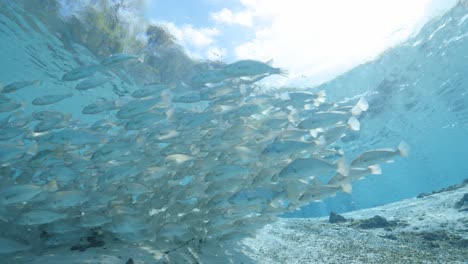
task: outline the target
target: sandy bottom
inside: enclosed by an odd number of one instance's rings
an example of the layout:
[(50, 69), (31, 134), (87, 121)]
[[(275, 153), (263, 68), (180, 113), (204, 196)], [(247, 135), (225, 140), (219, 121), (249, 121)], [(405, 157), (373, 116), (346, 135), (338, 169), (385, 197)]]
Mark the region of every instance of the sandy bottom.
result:
[[(269, 225), (260, 230), (256, 238), (243, 240), (243, 244), (252, 250), (245, 253), (257, 263), (410, 263), (468, 263), (468, 211), (461, 211), (453, 206), (468, 192), (468, 186), (459, 189), (432, 195), (422, 198), (414, 198), (374, 208), (351, 212), (341, 215), (347, 218), (347, 222), (333, 224), (329, 223), (328, 218), (300, 219), (283, 219), (275, 224)], [(363, 219), (368, 219), (377, 215), (382, 216), (390, 222), (389, 227), (365, 229), (359, 227)]]
[[(374, 208), (343, 214), (347, 222), (333, 224), (328, 222), (328, 218), (300, 219), (282, 219), (258, 231), (256, 237), (245, 239), (233, 245), (241, 253), (230, 260), (222, 259), (199, 261), (201, 263), (378, 263), (468, 263), (468, 209), (468, 202), (461, 209), (453, 207), (468, 191), (468, 186), (454, 190), (442, 192), (421, 198), (414, 198)], [(168, 257), (161, 252), (150, 248), (107, 241), (106, 246), (98, 248), (90, 248), (85, 251), (70, 251), (69, 247), (55, 248), (39, 255), (28, 252), (2, 257), (0, 263), (33, 263), (37, 264), (82, 263), (121, 264), (132, 263), (136, 264), (151, 263), (197, 263), (194, 259)], [(383, 217), (388, 221), (386, 227), (362, 228), (367, 219), (376, 215)], [(170, 253), (175, 256), (176, 252)]]

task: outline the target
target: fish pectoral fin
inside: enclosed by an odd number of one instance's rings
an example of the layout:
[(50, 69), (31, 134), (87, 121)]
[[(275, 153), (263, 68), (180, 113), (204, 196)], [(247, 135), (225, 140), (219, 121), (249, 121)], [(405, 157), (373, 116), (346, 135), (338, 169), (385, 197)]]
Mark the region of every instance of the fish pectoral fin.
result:
[(370, 174), (377, 175), (383, 174), (382, 173), (381, 166), (379, 164), (375, 164), (377, 165), (372, 165), (367, 167), (370, 169)]
[(345, 176), (348, 176), (350, 167), (349, 166), (349, 165), (343, 157), (342, 159), (338, 160), (337, 163), (337, 169), (336, 171), (341, 174)]
[(352, 186), (349, 180), (344, 180), (346, 181), (342, 181), (340, 185), (342, 191), (346, 193), (351, 194), (352, 192)]
[(401, 156), (405, 157), (409, 155), (410, 149), (409, 145), (406, 142), (402, 141), (401, 141), (398, 147), (398, 151)]
[(347, 123), (349, 128), (350, 129), (354, 131), (359, 131), (360, 129), (360, 123), (358, 119), (354, 116), (351, 116), (348, 121)]

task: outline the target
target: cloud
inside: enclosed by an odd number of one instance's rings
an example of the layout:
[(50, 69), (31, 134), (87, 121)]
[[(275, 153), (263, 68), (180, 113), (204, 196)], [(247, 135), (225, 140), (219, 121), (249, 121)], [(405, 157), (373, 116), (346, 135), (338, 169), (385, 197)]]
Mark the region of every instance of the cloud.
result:
[(196, 60), (219, 60), (223, 58), (227, 51), (216, 46), (216, 38), (222, 33), (217, 28), (211, 27), (196, 27), (193, 25), (187, 24), (179, 26), (171, 22), (163, 21), (157, 21), (153, 20), (152, 24), (160, 25), (166, 28), (175, 38), (178, 44), (184, 47), (184, 50), (189, 57)]
[(173, 22), (161, 22), (160, 24), (166, 27), (183, 46), (194, 47), (199, 48), (207, 46), (214, 42), (214, 38), (220, 34), (219, 30), (215, 28), (196, 28), (192, 25), (184, 25), (180, 27), (176, 26)]
[(213, 20), (220, 23), (223, 23), (231, 25), (236, 24), (248, 27), (252, 27), (252, 14), (249, 10), (245, 11), (234, 13), (229, 9), (228, 8), (224, 8), (218, 12), (212, 13), (210, 15)]
[(455, 4), (457, 0), (388, 0), (384, 1), (366, 0), (343, 1), (339, 0), (318, 1), (308, 0), (293, 0), (289, 1), (271, 0), (241, 0), (242, 10), (234, 14), (230, 9), (224, 9), (211, 15), (215, 21), (231, 24), (238, 24), (236, 16), (241, 13), (249, 14), (249, 18), (252, 24), (251, 29), (256, 37), (242, 43), (234, 48), (236, 59), (257, 59), (263, 61), (274, 59), (275, 65), (288, 69), (290, 73), (289, 78), (296, 82), (301, 80), (311, 84), (318, 84), (328, 80), (358, 65), (374, 58), (389, 48), (402, 42), (419, 30), (434, 14), (431, 8), (435, 2), (447, 9)]

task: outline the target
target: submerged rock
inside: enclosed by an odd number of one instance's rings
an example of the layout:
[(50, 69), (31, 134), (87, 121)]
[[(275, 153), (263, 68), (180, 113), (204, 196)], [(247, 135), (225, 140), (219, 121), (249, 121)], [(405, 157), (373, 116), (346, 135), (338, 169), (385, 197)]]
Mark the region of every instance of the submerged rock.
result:
[(358, 222), (357, 227), (364, 229), (382, 228), (386, 228), (395, 226), (398, 224), (394, 221), (387, 221), (384, 217), (377, 215), (373, 217), (368, 219), (362, 220)]
[(347, 220), (346, 218), (340, 215), (335, 213), (336, 212), (331, 212), (329, 218), (329, 223), (339, 223), (346, 222)]
[(456, 190), (462, 188), (468, 184), (468, 179), (464, 179), (462, 183), (456, 184), (443, 188), (439, 190), (435, 190), (430, 193), (421, 193), (417, 195), (417, 198), (422, 198), (433, 195), (434, 194), (451, 191)]
[(455, 208), (458, 209), (460, 210), (458, 211), (468, 211), (468, 193), (465, 193), (461, 200), (457, 201), (455, 204)]

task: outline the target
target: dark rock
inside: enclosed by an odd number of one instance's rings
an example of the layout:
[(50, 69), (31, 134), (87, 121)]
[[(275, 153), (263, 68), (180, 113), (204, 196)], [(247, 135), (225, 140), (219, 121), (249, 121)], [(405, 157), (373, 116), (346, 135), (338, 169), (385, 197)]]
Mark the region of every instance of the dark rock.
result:
[(423, 239), (431, 241), (439, 241), (450, 240), (450, 236), (446, 233), (443, 231), (436, 231), (432, 232), (421, 232), (420, 234)]
[(358, 227), (364, 229), (382, 228), (391, 227), (396, 225), (396, 222), (394, 221), (389, 222), (383, 217), (377, 215), (373, 217), (368, 219), (362, 220), (359, 222)]
[(445, 188), (443, 188), (439, 190), (435, 190), (428, 194), (429, 193), (422, 193), (418, 194), (417, 198), (422, 198), (433, 195), (434, 194), (450, 191), (451, 191), (462, 188), (463, 187), (466, 185), (468, 185), (468, 179), (465, 179), (462, 183), (449, 186)]
[(134, 262), (132, 258), (129, 258), (126, 263), (127, 264), (134, 264)]
[(431, 248), (438, 248), (441, 246), (437, 243), (433, 242), (429, 242), (427, 245)]
[(88, 244), (89, 242), (88, 247), (101, 247), (105, 245), (105, 243), (100, 236), (88, 236), (87, 238)]
[(397, 237), (395, 235), (391, 234), (388, 234), (381, 237), (392, 240), (397, 240)]
[(468, 193), (465, 193), (463, 197), (459, 201), (455, 203), (455, 208), (459, 209), (465, 206), (468, 206)]
[(81, 252), (85, 251), (88, 247), (86, 245), (82, 245), (78, 244), (80, 245), (75, 245), (70, 248), (71, 251), (75, 251), (77, 250)]
[(432, 194), (423, 193), (421, 193), (417, 195), (417, 198), (423, 198), (428, 196)]
[(468, 239), (459, 239), (457, 240), (451, 241), (450, 243), (456, 246), (463, 248), (468, 248)]
[(335, 213), (336, 212), (331, 212), (329, 218), (329, 223), (337, 223), (346, 222), (347, 220), (346, 218), (340, 215)]

